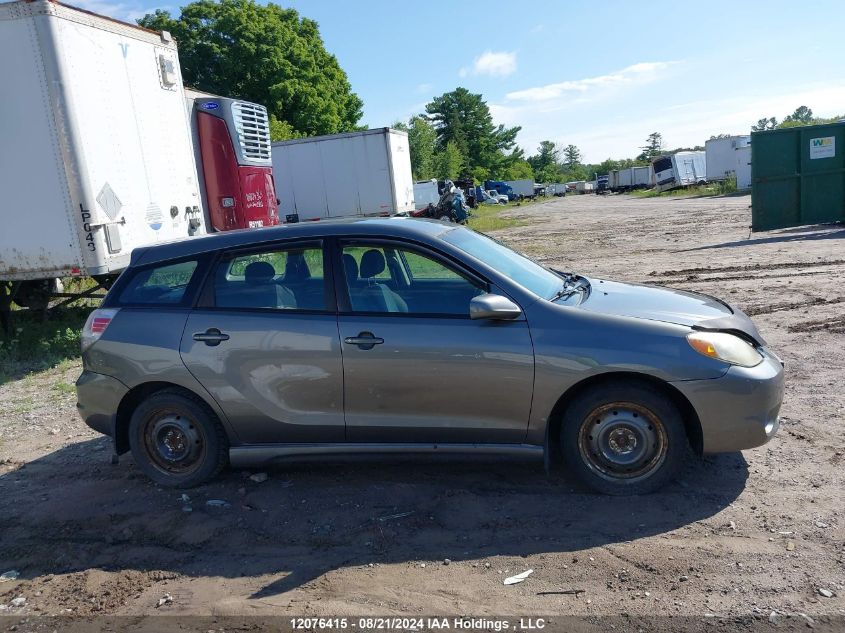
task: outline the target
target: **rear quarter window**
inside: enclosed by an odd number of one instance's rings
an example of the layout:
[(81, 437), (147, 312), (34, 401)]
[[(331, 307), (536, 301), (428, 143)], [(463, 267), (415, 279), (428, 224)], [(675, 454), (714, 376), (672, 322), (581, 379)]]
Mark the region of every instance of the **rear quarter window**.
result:
[(179, 305), (185, 297), (185, 293), (197, 270), (198, 264), (197, 260), (190, 260), (177, 263), (147, 268), (139, 270), (132, 275), (121, 291), (117, 300), (117, 305)]

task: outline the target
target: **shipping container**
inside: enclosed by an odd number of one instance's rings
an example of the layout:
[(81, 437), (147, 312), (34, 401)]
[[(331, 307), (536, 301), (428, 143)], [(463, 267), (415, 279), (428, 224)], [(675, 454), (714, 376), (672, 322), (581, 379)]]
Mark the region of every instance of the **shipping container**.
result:
[(277, 192), (280, 199), (280, 213), (288, 222), (339, 217), (406, 214), (415, 211), (413, 181), (412, 177), (407, 132), (389, 128), (379, 128), (366, 131), (298, 139), (272, 143), (272, 160)]
[(756, 231), (812, 224), (845, 221), (845, 123), (807, 126), (752, 133), (751, 151), (752, 159), (752, 229)]
[(733, 136), (711, 139), (705, 142), (706, 166), (706, 176), (708, 181), (717, 181), (736, 176), (737, 159), (736, 154), (737, 150), (750, 145), (751, 135), (737, 135)]
[(41, 280), (70, 275), (108, 276), (126, 267), (133, 247), (188, 237), (206, 232), (176, 44), (167, 33), (157, 33), (46, 0), (0, 3), (0, 83), (4, 87), (0, 105), (0, 208), (7, 223), (0, 235), (0, 280)]
[(657, 191), (663, 191), (699, 184), (706, 183), (706, 155), (704, 151), (684, 151), (669, 155), (658, 157), (652, 161)]

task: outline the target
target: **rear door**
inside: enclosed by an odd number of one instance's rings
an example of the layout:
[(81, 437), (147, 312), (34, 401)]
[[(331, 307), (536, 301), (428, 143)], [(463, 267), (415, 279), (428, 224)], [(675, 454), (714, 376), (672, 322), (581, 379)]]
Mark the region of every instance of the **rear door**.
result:
[(278, 244), (258, 250), (241, 250), (224, 253), (213, 267), (203, 291), (199, 306), (188, 317), (181, 344), (181, 355), (187, 367), (217, 401), (231, 422), (240, 441), (247, 444), (260, 443), (343, 442), (344, 438), (342, 369), (332, 285), (321, 242)]

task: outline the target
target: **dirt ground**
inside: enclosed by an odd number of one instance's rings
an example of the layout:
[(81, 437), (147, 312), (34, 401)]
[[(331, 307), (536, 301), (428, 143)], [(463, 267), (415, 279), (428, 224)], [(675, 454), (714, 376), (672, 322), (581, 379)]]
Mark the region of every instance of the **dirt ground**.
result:
[[(683, 199), (589, 195), (556, 199), (507, 212), (526, 224), (499, 232), (499, 237), (548, 264), (589, 275), (678, 287), (721, 296), (749, 312), (787, 367), (787, 383), (781, 432), (769, 445), (739, 454), (709, 457), (691, 465), (682, 480), (659, 493), (639, 498), (610, 498), (589, 493), (559, 474), (548, 478), (539, 464), (494, 460), (478, 461), (294, 464), (267, 471), (269, 480), (256, 484), (245, 471), (228, 472), (208, 485), (182, 493), (156, 487), (138, 472), (129, 456), (111, 466), (109, 442), (86, 428), (77, 417), (72, 385), (81, 367), (73, 363), (0, 386), (0, 573), (17, 569), (19, 578), (0, 583), (0, 614), (139, 615), (143, 614), (262, 615), (454, 614), (735, 615), (806, 614), (810, 618), (845, 615), (845, 353), (845, 227), (815, 227), (750, 234), (750, 197)], [(532, 568), (533, 574), (522, 584), (503, 586), (503, 578)], [(25, 605), (11, 605), (21, 595)]]

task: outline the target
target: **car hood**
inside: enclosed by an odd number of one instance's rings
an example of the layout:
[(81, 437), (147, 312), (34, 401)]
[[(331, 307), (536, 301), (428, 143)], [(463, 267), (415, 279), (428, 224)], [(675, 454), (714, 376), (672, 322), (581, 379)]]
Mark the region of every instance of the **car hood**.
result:
[(710, 296), (676, 289), (598, 279), (589, 279), (591, 285), (589, 293), (579, 305), (580, 309), (603, 314), (632, 317), (672, 323), (698, 329), (733, 330), (745, 333), (762, 345), (764, 342), (750, 318), (737, 308)]

